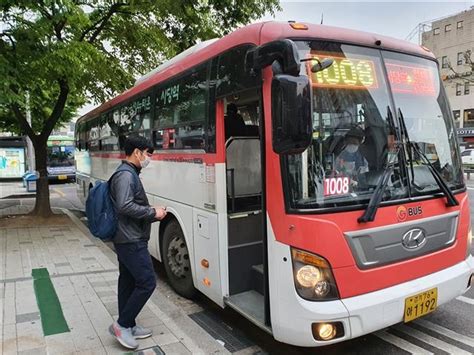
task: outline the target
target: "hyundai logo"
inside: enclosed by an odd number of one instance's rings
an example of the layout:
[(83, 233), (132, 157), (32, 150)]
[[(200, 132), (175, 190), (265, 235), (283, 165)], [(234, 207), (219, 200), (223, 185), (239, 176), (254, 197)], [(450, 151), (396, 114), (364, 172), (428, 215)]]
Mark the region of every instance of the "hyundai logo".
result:
[(402, 245), (407, 249), (416, 249), (422, 247), (426, 242), (426, 238), (425, 234), (423, 230), (418, 228), (415, 228), (408, 231), (403, 235), (402, 240)]

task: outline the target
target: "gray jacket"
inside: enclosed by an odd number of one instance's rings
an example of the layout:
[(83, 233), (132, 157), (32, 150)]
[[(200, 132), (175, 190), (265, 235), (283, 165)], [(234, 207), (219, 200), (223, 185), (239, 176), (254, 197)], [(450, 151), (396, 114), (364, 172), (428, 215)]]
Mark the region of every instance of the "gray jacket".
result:
[(119, 244), (143, 241), (148, 241), (150, 237), (151, 227), (151, 223), (157, 220), (155, 218), (156, 213), (154, 208), (150, 206), (141, 181), (138, 176), (141, 171), (132, 164), (126, 161), (122, 161), (121, 169), (125, 169), (127, 171), (121, 171), (115, 174), (110, 181), (110, 195), (118, 216), (118, 229), (112, 241)]

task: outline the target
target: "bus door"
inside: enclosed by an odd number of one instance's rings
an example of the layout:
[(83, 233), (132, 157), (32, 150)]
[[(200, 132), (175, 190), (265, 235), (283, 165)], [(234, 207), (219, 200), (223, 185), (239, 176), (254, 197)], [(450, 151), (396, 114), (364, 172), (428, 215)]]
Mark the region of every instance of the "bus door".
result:
[(264, 269), (265, 251), (263, 218), (267, 215), (263, 211), (261, 146), (263, 143), (260, 136), (261, 111), (260, 90), (254, 89), (228, 97), (224, 100), (225, 114), (223, 118), (225, 129), (226, 167), (226, 186), (227, 208), (229, 296), (226, 300), (227, 304), (253, 321), (261, 327), (265, 323), (265, 312), (264, 299), (265, 285)]

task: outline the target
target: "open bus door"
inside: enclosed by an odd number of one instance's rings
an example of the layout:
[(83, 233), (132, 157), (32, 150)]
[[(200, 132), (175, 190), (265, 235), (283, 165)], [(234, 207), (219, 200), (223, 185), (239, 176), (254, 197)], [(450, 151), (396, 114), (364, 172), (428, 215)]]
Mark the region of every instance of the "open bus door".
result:
[(265, 169), (264, 150), (262, 106), (260, 89), (253, 89), (232, 96), (218, 102), (224, 108), (225, 114), (217, 119), (226, 126), (225, 121), (231, 118), (225, 109), (231, 103), (237, 106), (238, 114), (245, 123), (245, 129), (235, 136), (232, 132), (225, 132), (227, 223), (229, 295), (225, 303), (265, 330), (271, 332), (269, 316), (269, 307), (267, 286), (265, 273), (267, 269), (266, 264), (267, 258), (265, 196), (264, 181)]

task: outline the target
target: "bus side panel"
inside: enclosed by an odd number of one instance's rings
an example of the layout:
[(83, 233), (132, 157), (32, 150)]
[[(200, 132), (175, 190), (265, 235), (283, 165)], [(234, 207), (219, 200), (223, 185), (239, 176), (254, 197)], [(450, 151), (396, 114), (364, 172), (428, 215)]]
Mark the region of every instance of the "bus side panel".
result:
[(145, 187), (145, 190), (149, 193), (167, 200), (178, 201), (187, 205), (199, 208), (206, 208), (206, 206), (213, 206), (217, 208), (216, 203), (215, 190), (215, 164), (207, 161), (207, 157), (204, 153), (197, 156), (182, 154), (174, 154), (154, 154), (152, 162), (148, 168), (144, 169), (140, 175)]
[(197, 281), (196, 288), (222, 307), (224, 306), (220, 279), (219, 248), (218, 219), (217, 214), (193, 208), (194, 234), (194, 250), (195, 260), (194, 267)]
[[(151, 255), (156, 259), (162, 262), (161, 257), (161, 256), (159, 252), (159, 229), (160, 223), (159, 221), (151, 224), (151, 231), (149, 243), (148, 248)], [(155, 206), (160, 204), (157, 202), (157, 198), (147, 193), (147, 197), (149, 201), (150, 205)]]

